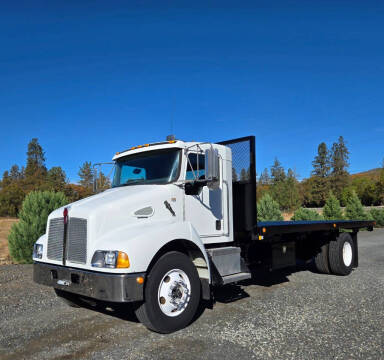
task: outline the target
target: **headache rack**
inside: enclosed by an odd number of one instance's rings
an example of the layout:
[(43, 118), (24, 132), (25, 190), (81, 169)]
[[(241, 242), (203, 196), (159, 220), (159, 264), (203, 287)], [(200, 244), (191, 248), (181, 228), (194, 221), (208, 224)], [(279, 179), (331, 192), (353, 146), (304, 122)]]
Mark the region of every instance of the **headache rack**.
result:
[(243, 237), (246, 234), (252, 233), (257, 223), (256, 179), (255, 146), (255, 136), (250, 136), (219, 142), (218, 144), (229, 147), (232, 151), (232, 181), (233, 203), (233, 214), (234, 232), (235, 238)]

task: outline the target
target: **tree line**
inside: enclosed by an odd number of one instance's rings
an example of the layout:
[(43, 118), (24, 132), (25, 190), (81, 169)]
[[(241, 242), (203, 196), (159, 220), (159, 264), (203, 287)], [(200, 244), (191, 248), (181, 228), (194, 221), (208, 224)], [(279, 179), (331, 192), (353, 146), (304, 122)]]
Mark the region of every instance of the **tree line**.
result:
[[(268, 193), (277, 204), (281, 211), (294, 211), (302, 207), (323, 207), (331, 195), (335, 196), (342, 206), (346, 206), (355, 193), (364, 206), (384, 205), (384, 164), (377, 177), (353, 177), (348, 173), (349, 163), (349, 151), (343, 137), (341, 136), (329, 149), (324, 142), (318, 145), (317, 153), (312, 162), (312, 171), (310, 177), (299, 182), (295, 171), (291, 169), (285, 170), (280, 162), (276, 157), (270, 169), (265, 169), (258, 179), (257, 196), (258, 200)], [(45, 153), (37, 138), (33, 138), (29, 143), (27, 149), (27, 158), (25, 166), (13, 165), (10, 170), (5, 171), (0, 182), (0, 216), (17, 216), (26, 195), (33, 191), (44, 191), (63, 192), (70, 203), (93, 194), (93, 174), (92, 163), (87, 161), (80, 166), (78, 174), (80, 179), (78, 184), (70, 183), (61, 167), (57, 165), (47, 170)], [(98, 172), (98, 188), (102, 190), (110, 188), (110, 181), (102, 172)], [(249, 170), (242, 169), (239, 175), (240, 181), (249, 178)], [(237, 180), (237, 173), (233, 168), (233, 176)]]
[(336, 199), (340, 202), (341, 206), (346, 206), (349, 200), (353, 198), (355, 194), (364, 206), (380, 205), (384, 205), (384, 161), (381, 169), (376, 177), (354, 177), (350, 175), (348, 171), (349, 165), (349, 151), (343, 137), (340, 135), (337, 142), (333, 143), (329, 149), (324, 141), (318, 145), (317, 154), (312, 162), (312, 169), (310, 177), (299, 182), (297, 178), (297, 174), (291, 169), (285, 170), (279, 160), (275, 158), (274, 162), (270, 169), (265, 169), (260, 176), (258, 180), (257, 195), (259, 201), (264, 195), (269, 194), (277, 203), (281, 211), (293, 211), (301, 207), (323, 207), (330, 196), (334, 195)]
[[(78, 174), (80, 179), (78, 184), (74, 184), (69, 181), (64, 170), (59, 166), (55, 166), (49, 169), (46, 166), (46, 157), (45, 152), (39, 143), (37, 138), (33, 138), (28, 144), (26, 153), (27, 157), (25, 166), (20, 167), (16, 164), (11, 167), (9, 171), (4, 171), (0, 184), (0, 216), (6, 216), (13, 217), (17, 216), (26, 195), (33, 191), (45, 191), (62, 192), (68, 200), (68, 202), (73, 202), (93, 194), (93, 174), (92, 163), (87, 161), (80, 166)], [(98, 188), (102, 190), (110, 187), (110, 181), (102, 172), (98, 172)]]

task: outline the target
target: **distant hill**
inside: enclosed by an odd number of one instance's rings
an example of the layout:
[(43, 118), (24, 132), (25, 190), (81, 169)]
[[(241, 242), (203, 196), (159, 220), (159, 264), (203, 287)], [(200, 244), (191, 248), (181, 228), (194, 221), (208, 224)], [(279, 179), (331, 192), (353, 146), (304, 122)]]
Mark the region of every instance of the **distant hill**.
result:
[(354, 178), (363, 178), (378, 179), (380, 175), (380, 173), (382, 169), (380, 168), (377, 168), (362, 172), (360, 172), (355, 174), (351, 174), (351, 177)]

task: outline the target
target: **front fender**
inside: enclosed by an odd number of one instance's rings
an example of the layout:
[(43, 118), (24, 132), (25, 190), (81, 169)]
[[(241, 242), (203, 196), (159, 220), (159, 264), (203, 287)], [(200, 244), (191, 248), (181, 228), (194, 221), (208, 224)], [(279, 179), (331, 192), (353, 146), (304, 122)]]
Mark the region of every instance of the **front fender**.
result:
[[(129, 272), (146, 272), (153, 258), (162, 247), (174, 240), (181, 239), (190, 241), (196, 245), (201, 251), (207, 264), (209, 275), (210, 273), (210, 266), (208, 256), (204, 246), (197, 232), (190, 222), (180, 222), (176, 223), (163, 223), (143, 225), (139, 227), (135, 226), (134, 229), (129, 229), (129, 226), (117, 230), (105, 235), (96, 242), (94, 250), (117, 250), (127, 252), (130, 263)], [(118, 269), (122, 271), (125, 269)]]

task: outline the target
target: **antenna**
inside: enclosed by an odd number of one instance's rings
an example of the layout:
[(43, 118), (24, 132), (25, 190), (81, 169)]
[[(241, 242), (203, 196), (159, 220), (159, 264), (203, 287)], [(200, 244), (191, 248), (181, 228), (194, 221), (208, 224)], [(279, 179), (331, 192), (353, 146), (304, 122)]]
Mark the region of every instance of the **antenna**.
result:
[(171, 106), (170, 123), (170, 134), (174, 134), (174, 125), (175, 105), (174, 107), (175, 101), (174, 96), (171, 96), (171, 103), (170, 108)]

